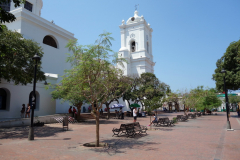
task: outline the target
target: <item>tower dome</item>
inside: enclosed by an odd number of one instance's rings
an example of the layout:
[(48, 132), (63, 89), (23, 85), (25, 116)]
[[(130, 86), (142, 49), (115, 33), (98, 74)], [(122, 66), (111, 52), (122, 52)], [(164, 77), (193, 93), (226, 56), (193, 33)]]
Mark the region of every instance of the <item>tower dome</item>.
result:
[(139, 22), (144, 20), (143, 16), (139, 17), (141, 16), (138, 16), (138, 12), (139, 11), (135, 10), (134, 15), (135, 16), (131, 17), (127, 20), (126, 24), (129, 24)]

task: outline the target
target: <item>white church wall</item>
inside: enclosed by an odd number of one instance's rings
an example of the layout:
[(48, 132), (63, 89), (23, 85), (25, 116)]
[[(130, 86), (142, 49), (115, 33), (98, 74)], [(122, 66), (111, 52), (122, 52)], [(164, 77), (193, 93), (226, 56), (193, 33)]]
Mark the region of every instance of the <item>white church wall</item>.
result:
[[(26, 85), (28, 86), (20, 85), (15, 85), (12, 83), (7, 83), (7, 82), (3, 80), (0, 84), (0, 88), (6, 89), (9, 91), (10, 95), (10, 102), (7, 110), (0, 110), (0, 117), (3, 118), (20, 118), (20, 111), (22, 107), (22, 104), (26, 104), (24, 105), (27, 106), (29, 100), (29, 96), (33, 89), (33, 85), (31, 84)], [(39, 101), (39, 107), (35, 112), (35, 116), (39, 115), (54, 114), (55, 112), (55, 100), (52, 100), (50, 96), (49, 96), (52, 91), (51, 89), (47, 90), (43, 87), (45, 87), (43, 83), (37, 83), (36, 86), (36, 91), (39, 93), (40, 97), (37, 101)]]
[[(11, 12), (15, 15), (17, 19), (12, 23), (6, 24), (9, 30), (15, 30), (23, 35), (23, 37), (27, 39), (31, 39), (37, 42), (43, 49), (44, 54), (41, 60), (42, 64), (42, 70), (46, 73), (50, 73), (57, 74), (59, 78), (52, 79), (51, 76), (47, 76), (47, 82), (54, 84), (58, 83), (60, 81), (65, 69), (70, 69), (71, 65), (68, 63), (66, 63), (66, 53), (69, 53), (68, 49), (65, 47), (69, 39), (74, 39), (74, 34), (44, 19), (39, 16), (41, 11), (42, 5), (42, 0), (29, 0), (27, 1), (33, 4), (33, 13), (25, 9), (23, 4), (21, 7), (15, 8), (11, 3)], [(8, 83), (3, 80), (0, 84), (0, 88), (7, 89), (11, 95), (9, 103), (9, 108), (6, 110), (0, 110), (0, 118), (20, 118), (20, 114), (21, 106), (24, 103), (26, 106), (29, 100), (29, 95), (32, 90), (32, 83), (25, 86), (20, 85), (16, 86), (12, 83)], [(35, 110), (35, 116), (39, 116), (57, 113), (66, 113), (69, 107), (69, 103), (65, 103), (61, 104), (59, 100), (53, 100), (50, 93), (54, 90), (50, 89), (46, 91), (43, 84), (45, 82), (38, 82), (35, 90), (39, 93), (39, 102), (37, 99), (37, 103), (39, 103), (39, 108)], [(46, 35), (50, 35), (55, 40), (57, 44), (57, 48), (52, 47), (45, 44), (43, 44), (43, 39)]]

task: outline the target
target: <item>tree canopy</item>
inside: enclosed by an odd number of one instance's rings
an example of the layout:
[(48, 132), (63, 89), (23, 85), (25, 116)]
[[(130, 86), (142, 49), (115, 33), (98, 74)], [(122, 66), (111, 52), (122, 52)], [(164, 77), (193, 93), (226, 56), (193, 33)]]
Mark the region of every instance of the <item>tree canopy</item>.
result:
[(196, 88), (191, 90), (187, 96), (186, 101), (185, 99), (185, 104), (190, 108), (196, 108), (198, 111), (208, 109), (210, 110), (221, 105), (222, 103), (222, 101), (217, 97), (216, 90), (212, 88), (208, 89), (209, 88), (205, 89), (204, 88), (203, 86), (199, 86)]
[[(119, 63), (125, 59), (118, 59), (117, 53), (111, 50), (111, 42), (113, 39), (110, 35), (112, 34), (107, 32), (99, 35), (99, 39), (92, 45), (78, 45), (76, 40), (70, 40), (67, 46), (74, 54), (68, 56), (67, 62), (71, 62), (72, 66), (72, 69), (68, 70), (59, 85), (59, 88), (66, 88), (61, 91), (55, 90), (60, 94), (55, 98), (71, 99), (71, 95), (75, 95), (72, 98), (72, 102), (85, 100), (92, 105), (92, 114), (96, 121), (96, 146), (99, 146), (99, 122), (100, 110), (102, 106), (109, 98), (109, 94), (114, 90), (117, 92), (124, 92), (129, 87), (124, 87), (131, 84), (128, 79), (124, 78), (123, 73), (120, 69), (114, 67), (114, 64)], [(113, 94), (112, 98), (116, 95), (116, 97), (122, 93), (117, 93), (117, 94)], [(117, 91), (115, 90), (116, 86), (118, 87)], [(126, 88), (125, 90), (122, 88)]]
[(11, 2), (11, 1), (13, 2), (15, 7), (19, 7), (21, 3), (25, 3), (25, 0), (0, 0), (0, 24), (1, 22), (0, 27), (0, 32), (4, 29), (2, 28), (6, 28), (5, 25), (2, 24), (7, 22), (8, 23), (15, 21), (16, 17), (11, 13), (5, 10), (4, 9), (2, 6), (3, 5)]
[(216, 87), (219, 91), (223, 91), (224, 90), (223, 86), (224, 86), (223, 78), (223, 74), (221, 72), (222, 68), (226, 70), (226, 87), (227, 89), (236, 90), (239, 88), (240, 88), (240, 39), (239, 41), (235, 41), (231, 43), (230, 44), (226, 50), (226, 51), (223, 56), (219, 59), (217, 60), (216, 64), (217, 68), (215, 70), (215, 75), (214, 73), (212, 79), (216, 81)]
[[(11, 81), (15, 83), (16, 85), (20, 84), (25, 85), (28, 83), (32, 83), (33, 79), (34, 69), (34, 62), (31, 58), (36, 54), (38, 54), (41, 58), (43, 55), (42, 48), (35, 42), (31, 40), (25, 39), (24, 39), (20, 33), (12, 31), (6, 29), (2, 29), (4, 30), (0, 33), (0, 82), (1, 84), (1, 79), (4, 79), (9, 82)], [(45, 77), (44, 72), (41, 71), (41, 62), (42, 61), (38, 62), (37, 73), (37, 81), (41, 81), (45, 80)]]

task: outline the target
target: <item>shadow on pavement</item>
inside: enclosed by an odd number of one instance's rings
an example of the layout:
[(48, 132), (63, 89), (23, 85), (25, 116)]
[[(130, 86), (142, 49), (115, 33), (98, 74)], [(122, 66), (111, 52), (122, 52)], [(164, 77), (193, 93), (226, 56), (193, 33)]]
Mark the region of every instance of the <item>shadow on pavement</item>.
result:
[[(20, 138), (20, 139), (24, 138), (28, 138), (29, 131), (29, 127), (23, 126), (25, 127), (18, 127), (4, 128), (0, 128), (0, 139), (11, 139)], [(34, 127), (34, 133), (35, 137), (47, 137), (56, 135), (58, 133), (64, 132), (62, 128), (56, 127), (42, 126), (44, 127)]]
[[(120, 121), (118, 121), (114, 120), (116, 121), (112, 120), (99, 120), (99, 123), (102, 124), (118, 124), (122, 122)], [(84, 124), (85, 126), (85, 124), (92, 125), (96, 125), (96, 121), (94, 120), (89, 120), (79, 123), (74, 123), (74, 125), (80, 125)], [(125, 123), (124, 120), (123, 123)]]
[[(152, 147), (151, 145), (159, 144), (161, 143), (152, 142), (148, 142), (141, 140), (142, 137), (138, 136), (135, 138), (124, 138), (126, 137), (119, 139), (113, 139), (100, 141), (108, 144), (109, 145), (102, 148), (91, 148), (92, 151), (97, 152), (106, 153), (111, 156), (121, 153), (122, 154), (127, 154), (127, 150), (131, 150), (132, 149), (140, 151), (141, 150), (146, 150), (144, 151), (153, 150), (158, 151), (159, 149), (159, 147)], [(143, 135), (143, 137), (145, 137), (149, 135), (147, 135)]]

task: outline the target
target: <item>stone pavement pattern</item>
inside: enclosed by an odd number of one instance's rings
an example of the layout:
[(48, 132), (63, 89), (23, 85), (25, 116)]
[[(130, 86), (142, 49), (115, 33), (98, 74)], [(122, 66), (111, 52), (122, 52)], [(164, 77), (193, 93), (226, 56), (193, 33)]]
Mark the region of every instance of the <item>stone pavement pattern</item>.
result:
[[(110, 149), (98, 148), (89, 148), (83, 147), (83, 143), (94, 142), (95, 140), (95, 120), (89, 120), (83, 123), (69, 125), (70, 131), (62, 131), (62, 124), (48, 124), (43, 127), (35, 127), (35, 141), (27, 141), (28, 133), (28, 127), (2, 128), (0, 130), (0, 160), (17, 159), (32, 159), (58, 159), (62, 160), (69, 159), (87, 159), (91, 160), (104, 159), (130, 159), (132, 160), (139, 159), (185, 160), (240, 160), (240, 120), (233, 112), (230, 119), (232, 127), (236, 131), (226, 131), (226, 113), (218, 113), (218, 115), (208, 115), (191, 119), (187, 122), (179, 122), (173, 127), (152, 127), (152, 130), (149, 130), (147, 136), (133, 138), (119, 137), (112, 137), (112, 127), (119, 127), (121, 123), (127, 123), (132, 122), (132, 118), (127, 117), (123, 120), (117, 120), (113, 119), (107, 120), (101, 120), (100, 129), (100, 141), (110, 143)], [(149, 117), (145, 118), (137, 118), (141, 125), (147, 126), (149, 122)], [(181, 113), (165, 113), (158, 116), (159, 117), (167, 116), (171, 118)]]

